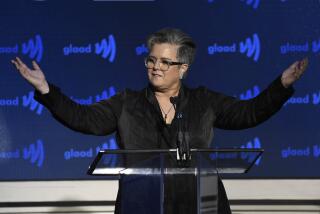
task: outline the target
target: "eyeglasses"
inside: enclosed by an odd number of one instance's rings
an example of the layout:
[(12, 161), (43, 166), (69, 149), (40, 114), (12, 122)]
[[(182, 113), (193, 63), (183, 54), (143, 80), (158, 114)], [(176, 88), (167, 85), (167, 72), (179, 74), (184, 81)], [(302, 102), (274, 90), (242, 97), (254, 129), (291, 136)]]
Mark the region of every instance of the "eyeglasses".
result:
[[(181, 65), (185, 63), (179, 62), (173, 62), (169, 60), (165, 59), (160, 59), (159, 65), (159, 69), (162, 71), (166, 71), (169, 70), (170, 66), (175, 65)], [(158, 59), (154, 57), (150, 56), (149, 56), (145, 58), (145, 64), (146, 68), (151, 69), (153, 69), (154, 68), (156, 64)]]

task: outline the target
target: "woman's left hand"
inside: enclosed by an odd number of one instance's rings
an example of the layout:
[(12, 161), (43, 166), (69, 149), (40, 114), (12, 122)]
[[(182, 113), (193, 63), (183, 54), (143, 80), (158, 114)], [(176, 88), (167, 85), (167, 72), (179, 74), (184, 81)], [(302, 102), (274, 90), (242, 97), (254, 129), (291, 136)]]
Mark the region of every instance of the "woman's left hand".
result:
[(287, 88), (293, 84), (294, 82), (298, 80), (305, 71), (308, 65), (308, 58), (304, 58), (303, 60), (297, 61), (284, 71), (281, 78), (282, 85), (286, 88)]

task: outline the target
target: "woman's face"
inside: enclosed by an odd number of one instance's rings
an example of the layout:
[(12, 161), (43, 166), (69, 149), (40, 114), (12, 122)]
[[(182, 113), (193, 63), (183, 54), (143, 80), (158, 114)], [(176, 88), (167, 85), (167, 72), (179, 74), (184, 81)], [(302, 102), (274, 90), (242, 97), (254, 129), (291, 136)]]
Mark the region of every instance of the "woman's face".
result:
[(171, 65), (168, 70), (164, 71), (163, 72), (160, 68), (160, 64), (161, 60), (173, 62), (177, 62), (176, 54), (177, 54), (178, 47), (179, 46), (166, 43), (161, 43), (163, 44), (154, 44), (153, 48), (150, 51), (149, 57), (152, 57), (156, 62), (154, 67), (152, 68), (147, 68), (149, 81), (155, 88), (160, 90), (174, 88), (172, 87), (177, 87), (180, 83), (180, 79), (179, 70), (181, 70), (181, 66), (179, 65)]

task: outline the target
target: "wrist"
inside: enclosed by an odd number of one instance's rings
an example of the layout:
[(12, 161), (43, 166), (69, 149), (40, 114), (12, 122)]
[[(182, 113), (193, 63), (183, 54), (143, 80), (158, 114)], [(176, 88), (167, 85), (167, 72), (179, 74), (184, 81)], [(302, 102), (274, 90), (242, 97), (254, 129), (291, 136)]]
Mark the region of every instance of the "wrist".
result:
[(281, 83), (284, 88), (289, 88), (291, 84), (290, 84), (287, 82), (285, 77), (283, 75), (281, 78)]
[(37, 90), (42, 94), (46, 94), (49, 93), (49, 86), (47, 81), (44, 81), (38, 88), (37, 86)]

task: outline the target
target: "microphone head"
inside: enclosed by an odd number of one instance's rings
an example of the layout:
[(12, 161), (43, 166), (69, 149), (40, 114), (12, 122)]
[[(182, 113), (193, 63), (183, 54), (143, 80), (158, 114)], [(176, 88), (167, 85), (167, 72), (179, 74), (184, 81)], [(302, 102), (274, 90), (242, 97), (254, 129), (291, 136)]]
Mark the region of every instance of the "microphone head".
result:
[(174, 105), (176, 105), (178, 100), (178, 96), (174, 96), (176, 97), (170, 97), (170, 102)]

